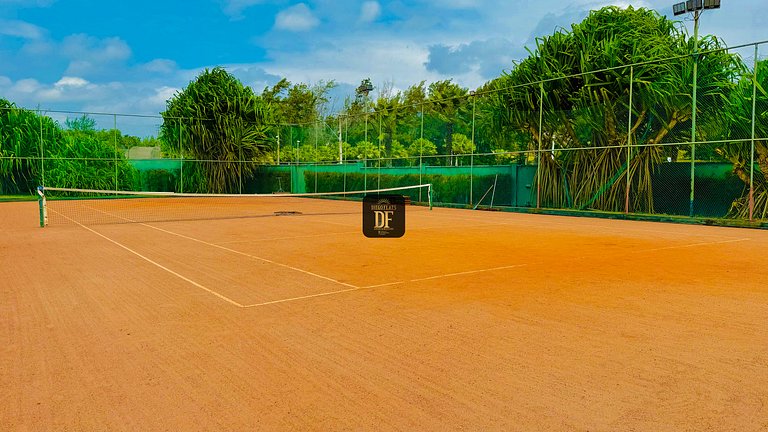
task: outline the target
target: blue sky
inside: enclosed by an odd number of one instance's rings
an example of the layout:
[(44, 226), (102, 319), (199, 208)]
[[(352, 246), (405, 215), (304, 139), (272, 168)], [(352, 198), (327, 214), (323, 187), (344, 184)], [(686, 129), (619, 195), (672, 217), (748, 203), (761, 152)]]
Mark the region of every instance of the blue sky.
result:
[[(206, 67), (223, 66), (257, 92), (285, 77), (294, 82), (315, 83), (334, 79), (338, 84), (330, 109), (338, 108), (363, 78), (370, 77), (378, 88), (404, 89), (415, 83), (451, 78), (465, 87), (473, 88), (509, 69), (514, 59), (525, 58), (525, 46), (532, 46), (535, 38), (584, 19), (589, 10), (609, 5), (648, 7), (670, 16), (673, 1), (525, 0), (359, 1), (337, 0), (293, 1), (281, 0), (97, 1), (73, 0), (0, 0), (0, 96), (26, 107), (64, 110), (143, 114), (156, 114), (164, 109), (165, 101)], [(723, 9), (703, 14), (701, 32), (719, 35), (730, 46), (768, 39), (768, 30), (764, 24), (768, 11), (767, 0), (723, 0)], [(768, 56), (768, 44), (760, 55)]]

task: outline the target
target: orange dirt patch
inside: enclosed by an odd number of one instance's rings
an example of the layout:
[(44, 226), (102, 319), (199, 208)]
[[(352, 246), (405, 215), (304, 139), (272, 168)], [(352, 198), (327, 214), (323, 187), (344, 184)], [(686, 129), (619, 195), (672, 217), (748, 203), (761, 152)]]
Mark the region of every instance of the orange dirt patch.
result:
[[(55, 224), (45, 229), (37, 227), (36, 203), (0, 203), (0, 404), (0, 424), (8, 431), (77, 430), (555, 430), (559, 431), (702, 430), (768, 430), (768, 268), (764, 264), (768, 232), (755, 230), (409, 207), (406, 236), (400, 239), (367, 239), (361, 234), (358, 203), (313, 200), (265, 210), (260, 217), (89, 225)], [(302, 211), (297, 216), (269, 216), (273, 211)]]

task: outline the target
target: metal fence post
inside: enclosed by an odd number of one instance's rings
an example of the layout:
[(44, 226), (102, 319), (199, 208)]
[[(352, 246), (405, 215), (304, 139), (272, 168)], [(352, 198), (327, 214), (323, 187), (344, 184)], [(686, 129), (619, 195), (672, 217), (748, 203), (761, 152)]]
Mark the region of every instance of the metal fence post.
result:
[(471, 90), (470, 95), (472, 98), (472, 126), (471, 137), (470, 170), (470, 180), (469, 201), (469, 205), (472, 206), (473, 204), (473, 171), (475, 148), (475, 117), (476, 101), (475, 92)]
[(43, 121), (41, 113), (38, 107), (37, 113), (39, 120), (39, 126), (40, 126), (39, 130), (40, 134), (39, 135), (41, 167), (41, 182), (42, 182), (41, 186), (46, 186), (45, 177), (45, 161), (44, 150), (43, 127)]
[(693, 59), (694, 63), (693, 78), (692, 112), (691, 141), (691, 169), (690, 190), (689, 213), (690, 218), (694, 216), (695, 182), (696, 137), (697, 113), (697, 89), (698, 67), (698, 56), (697, 52), (698, 40), (699, 13), (698, 9), (695, 13), (694, 36), (694, 40)]
[[(363, 167), (364, 179), (364, 190), (367, 191), (367, 159), (368, 157), (367, 152), (367, 148), (363, 154), (363, 159), (364, 163)], [(368, 142), (368, 114), (366, 108), (365, 119), (365, 125), (364, 138), (365, 146), (367, 147), (369, 143)]]
[[(420, 130), (419, 153), (419, 185), (423, 184), (423, 147), (424, 125), (424, 102), (422, 102), (421, 107), (421, 123)], [(422, 188), (419, 188), (419, 202), (423, 201), (422, 200)]]
[(541, 208), (541, 161), (543, 124), (543, 104), (544, 90), (543, 81), (540, 82), (539, 119), (539, 138), (537, 158), (538, 159), (537, 168), (537, 182), (537, 198), (536, 207)]
[(119, 185), (118, 180), (119, 182), (118, 165), (118, 158), (117, 151), (118, 153), (117, 144), (117, 129), (116, 114), (113, 114), (113, 133), (114, 153), (115, 175), (115, 191), (119, 191)]
[(630, 73), (629, 104), (628, 113), (627, 138), (627, 157), (626, 161), (627, 165), (626, 170), (626, 183), (625, 210), (625, 214), (629, 213), (630, 192), (631, 184), (631, 177), (630, 168), (632, 144), (632, 120), (633, 98), (634, 65), (630, 67)]
[(758, 44), (755, 44), (754, 58), (753, 75), (752, 113), (751, 124), (751, 141), (750, 164), (750, 179), (749, 202), (749, 220), (754, 221), (754, 167), (756, 123), (756, 107), (757, 85), (758, 59), (759, 51)]
[(343, 116), (339, 115), (339, 130), (338, 134), (339, 152), (339, 164), (343, 164), (343, 155), (342, 134), (342, 117)]
[(243, 194), (243, 180), (242, 173), (244, 161), (243, 157), (242, 148), (242, 141), (241, 141), (238, 146), (238, 166), (239, 188), (239, 194)]
[(179, 117), (179, 144), (180, 166), (180, 192), (183, 193), (184, 191), (184, 174), (183, 176), (184, 168), (184, 155), (182, 143), (183, 127), (182, 119)]

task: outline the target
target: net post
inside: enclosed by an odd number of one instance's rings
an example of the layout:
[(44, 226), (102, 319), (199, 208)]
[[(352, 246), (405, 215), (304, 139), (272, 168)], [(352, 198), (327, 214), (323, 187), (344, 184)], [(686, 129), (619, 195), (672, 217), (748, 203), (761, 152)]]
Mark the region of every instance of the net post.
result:
[(46, 198), (44, 194), (44, 190), (43, 186), (38, 186), (37, 191), (38, 194), (39, 218), (40, 227), (44, 227), (48, 225)]
[(753, 75), (752, 104), (751, 130), (750, 165), (750, 172), (749, 195), (748, 203), (749, 207), (749, 220), (754, 222), (754, 211), (755, 207), (754, 196), (754, 174), (755, 152), (756, 108), (757, 86), (757, 74), (759, 65), (758, 60), (759, 52), (759, 48), (758, 44), (755, 44), (754, 56)]
[(429, 209), (432, 210), (433, 208), (433, 202), (432, 183), (428, 184), (428, 193)]

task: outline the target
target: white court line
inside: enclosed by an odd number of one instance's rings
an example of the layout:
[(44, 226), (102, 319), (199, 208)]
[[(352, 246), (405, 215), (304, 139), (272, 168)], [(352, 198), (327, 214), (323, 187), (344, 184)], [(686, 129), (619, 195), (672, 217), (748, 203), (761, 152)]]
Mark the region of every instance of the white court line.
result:
[(244, 305), (243, 305), (221, 294), (209, 289), (202, 285), (174, 271), (151, 259), (120, 243), (74, 220), (60, 213), (53, 210), (54, 213), (57, 213), (61, 216), (73, 222), (83, 228), (105, 239), (114, 244), (163, 270), (219, 298), (229, 303), (243, 309)]
[(353, 288), (357, 288), (356, 286), (349, 284), (327, 277), (294, 267), (242, 252), (223, 246), (208, 242), (164, 229), (145, 223), (135, 221), (131, 219), (115, 215), (105, 211), (91, 207), (88, 208), (115, 217), (150, 228), (176, 236), (210, 246), (216, 248), (228, 251), (239, 255), (269, 263), (275, 265), (283, 267), (309, 275), (335, 283)]
[(360, 290), (369, 288), (371, 287), (356, 287), (347, 289), (335, 291), (321, 293), (289, 298), (276, 300), (260, 303), (242, 306), (245, 308), (248, 308), (275, 304), (289, 302), (306, 299), (332, 295)]
[[(144, 223), (139, 224), (166, 233), (237, 254), (283, 267), (349, 287), (348, 289), (327, 292), (270, 301), (247, 305), (243, 305), (201, 285), (175, 272), (123, 245), (73, 220), (66, 216), (61, 215), (82, 227), (98, 235), (160, 268), (232, 304), (241, 308), (248, 308), (289, 302), (350, 292), (366, 289), (370, 289), (416, 282), (508, 269), (540, 264), (545, 264), (544, 262), (519, 264), (461, 272), (444, 274), (427, 277), (366, 286), (356, 286), (281, 263), (276, 262), (205, 241), (177, 233)], [(650, 252), (664, 250), (732, 243), (752, 240), (749, 238), (718, 241), (698, 243), (641, 250), (634, 253)], [(116, 216), (128, 221), (135, 222), (127, 218)], [(509, 223), (500, 223), (497, 225), (513, 225)], [(93, 209), (114, 216), (101, 210)], [(464, 218), (454, 218), (456, 219), (473, 220)], [(649, 230), (637, 230), (641, 231), (651, 231)], [(492, 226), (497, 224), (487, 224)]]
[(733, 243), (740, 242), (749, 241), (753, 240), (750, 238), (742, 238), (738, 239), (734, 239), (719, 241), (706, 242), (690, 244), (674, 246), (663, 247), (650, 249), (645, 249), (634, 252), (635, 253), (650, 252), (666, 250), (678, 249), (694, 247)]
[(477, 273), (501, 270), (506, 269), (526, 266), (528, 264), (520, 264), (516, 265), (505, 266), (462, 272), (438, 275), (424, 278), (412, 279), (408, 281), (399, 281), (374, 285), (358, 287), (342, 290), (295, 297), (271, 301), (243, 306), (246, 308), (262, 306), (287, 302), (330, 295), (366, 289), (371, 289), (402, 284), (406, 283), (437, 279)]
[(529, 264), (525, 264), (519, 264), (489, 268), (485, 269), (473, 270), (462, 272), (443, 274), (428, 277), (412, 279), (404, 281), (399, 281), (361, 287), (364, 288), (376, 288), (401, 284), (424, 281), (458, 276), (481, 273), (528, 266)]
[(485, 272), (495, 271), (508, 269), (522, 267), (529, 265), (530, 264), (516, 264), (514, 265), (503, 266), (485, 269), (476, 270), (461, 272), (446, 274), (438, 275), (429, 277), (414, 279), (412, 279), (408, 282), (416, 282), (451, 277), (464, 275), (475, 274)]
[(338, 284), (352, 288), (359, 288), (357, 286), (343, 282), (305, 270), (285, 264), (277, 262), (264, 258), (253, 255), (223, 246), (208, 242), (164, 229), (151, 225), (143, 223), (138, 224), (169, 234), (190, 240), (196, 242), (243, 256), (286, 268)]

